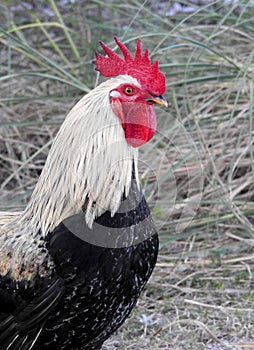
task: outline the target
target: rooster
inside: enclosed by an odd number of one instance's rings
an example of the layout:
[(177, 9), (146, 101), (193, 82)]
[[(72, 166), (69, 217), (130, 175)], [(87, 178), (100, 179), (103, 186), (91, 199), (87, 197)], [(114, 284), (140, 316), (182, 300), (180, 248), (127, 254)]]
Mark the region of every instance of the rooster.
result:
[(124, 321), (135, 305), (155, 266), (158, 250), (158, 236), (147, 204), (139, 185), (137, 168), (138, 148), (150, 140), (156, 132), (156, 117), (153, 104), (168, 105), (163, 96), (166, 89), (165, 76), (159, 69), (158, 60), (152, 65), (147, 49), (143, 55), (139, 39), (134, 58), (123, 43), (114, 38), (123, 55), (123, 59), (102, 42), (99, 42), (107, 56), (96, 53), (95, 67), (105, 77), (111, 77), (82, 98), (68, 114), (53, 143), (44, 167), (27, 207), (23, 212), (0, 213), (0, 347), (5, 350), (52, 349), (83, 349), (96, 350), (101, 349), (103, 343)]

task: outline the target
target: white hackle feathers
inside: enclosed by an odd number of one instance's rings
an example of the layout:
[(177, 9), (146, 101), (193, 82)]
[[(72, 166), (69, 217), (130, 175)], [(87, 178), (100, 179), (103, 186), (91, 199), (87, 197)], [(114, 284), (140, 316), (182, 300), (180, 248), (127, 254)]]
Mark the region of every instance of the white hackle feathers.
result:
[(107, 210), (114, 214), (117, 210), (124, 193), (128, 194), (131, 178), (133, 162), (137, 162), (137, 150), (129, 146), (126, 141), (123, 128), (120, 121), (113, 112), (110, 104), (109, 95), (111, 90), (124, 83), (140, 84), (134, 78), (127, 76), (121, 76), (107, 81), (103, 83), (81, 99), (73, 108), (68, 115), (54, 141), (49, 154), (44, 168), (24, 215), (24, 219), (32, 219), (38, 222), (43, 235), (54, 228), (62, 221), (70, 216), (81, 212), (83, 204), (87, 225), (91, 227), (94, 219)]
[[(83, 208), (87, 225), (91, 228), (95, 218), (109, 210), (113, 216), (120, 204), (123, 194), (128, 195), (131, 180), (133, 163), (137, 174), (137, 149), (131, 147), (126, 141), (121, 122), (113, 113), (110, 103), (110, 92), (121, 84), (128, 83), (135, 84), (140, 87), (136, 79), (126, 75), (110, 79), (98, 86), (79, 101), (68, 114), (53, 143), (43, 170), (26, 209), (20, 215), (18, 221), (14, 214), (14, 220), (8, 219), (5, 225), (0, 225), (0, 244), (4, 244), (4, 232), (8, 236), (7, 243), (10, 247), (11, 240), (15, 246), (15, 252), (16, 258), (24, 259), (24, 255), (34, 256), (34, 260), (38, 259), (39, 247), (36, 252), (35, 247), (39, 245), (40, 235), (44, 236), (51, 231), (66, 218), (81, 212)], [(31, 252), (31, 246), (35, 250)]]

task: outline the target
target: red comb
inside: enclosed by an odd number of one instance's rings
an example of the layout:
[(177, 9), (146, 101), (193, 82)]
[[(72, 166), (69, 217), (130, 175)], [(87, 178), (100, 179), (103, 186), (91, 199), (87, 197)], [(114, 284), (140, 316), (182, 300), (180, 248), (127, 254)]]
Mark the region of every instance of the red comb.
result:
[(108, 57), (104, 57), (96, 52), (96, 61), (95, 59), (96, 70), (100, 71), (101, 74), (106, 77), (114, 77), (120, 75), (126, 74), (131, 76), (137, 79), (141, 85), (146, 87), (149, 92), (155, 95), (162, 95), (166, 90), (166, 81), (165, 76), (159, 69), (159, 65), (157, 60), (153, 65), (150, 60), (148, 49), (146, 49), (142, 57), (141, 40), (138, 40), (137, 45), (136, 53), (134, 59), (131, 55), (129, 51), (126, 46), (115, 37), (114, 38), (116, 43), (122, 52), (125, 59), (122, 58), (106, 45), (102, 41), (100, 44)]

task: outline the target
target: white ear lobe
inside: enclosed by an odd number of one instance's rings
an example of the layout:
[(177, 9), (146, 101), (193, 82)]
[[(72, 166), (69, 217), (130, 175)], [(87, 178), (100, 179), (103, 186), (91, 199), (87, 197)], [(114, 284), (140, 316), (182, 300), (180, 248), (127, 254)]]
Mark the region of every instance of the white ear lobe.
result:
[(121, 96), (119, 92), (114, 90), (110, 92), (110, 97), (115, 98), (119, 98)]

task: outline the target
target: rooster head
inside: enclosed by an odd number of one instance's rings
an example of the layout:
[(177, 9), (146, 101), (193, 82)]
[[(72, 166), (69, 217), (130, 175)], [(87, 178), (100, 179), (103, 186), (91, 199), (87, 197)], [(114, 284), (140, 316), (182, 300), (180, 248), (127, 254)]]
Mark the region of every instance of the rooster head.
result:
[(134, 82), (130, 84), (126, 83), (120, 85), (110, 91), (109, 99), (113, 112), (120, 120), (125, 133), (126, 141), (133, 147), (138, 147), (149, 141), (154, 135), (156, 131), (156, 115), (154, 109), (154, 104), (167, 106), (167, 102), (163, 96), (166, 90), (166, 82), (165, 75), (159, 69), (158, 60), (152, 65), (149, 57), (148, 48), (142, 56), (141, 41), (138, 40), (135, 57), (133, 58), (126, 46), (115, 37), (115, 41), (125, 57), (123, 59), (101, 41), (100, 44), (107, 55), (107, 58), (97, 53), (95, 62), (96, 68), (104, 77), (112, 77), (124, 75), (128, 75), (134, 78)]

